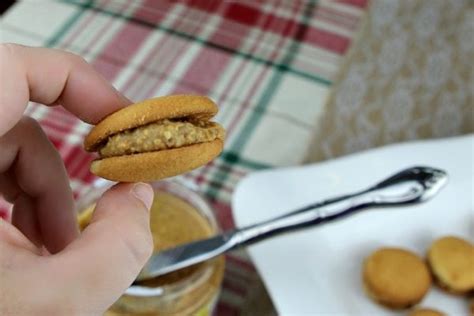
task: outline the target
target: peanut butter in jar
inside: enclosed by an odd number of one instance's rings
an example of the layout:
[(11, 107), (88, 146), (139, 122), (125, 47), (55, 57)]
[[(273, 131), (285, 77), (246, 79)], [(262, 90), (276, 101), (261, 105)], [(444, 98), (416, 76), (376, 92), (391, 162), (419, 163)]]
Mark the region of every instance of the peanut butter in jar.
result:
[[(219, 294), (223, 276), (224, 266), (224, 257), (218, 258), (150, 280), (134, 283), (104, 315), (108, 316), (129, 315), (211, 315)], [(208, 205), (198, 194), (175, 182), (167, 181), (152, 184), (155, 190), (155, 196), (150, 215), (150, 222), (154, 245), (154, 253), (182, 244), (201, 239), (207, 238), (218, 233), (218, 227), (214, 216)], [(81, 231), (85, 228), (90, 220), (94, 208), (94, 204), (90, 205), (79, 212), (78, 218)], [(93, 190), (97, 197), (104, 191)], [(86, 197), (84, 201), (91, 201), (91, 197)]]

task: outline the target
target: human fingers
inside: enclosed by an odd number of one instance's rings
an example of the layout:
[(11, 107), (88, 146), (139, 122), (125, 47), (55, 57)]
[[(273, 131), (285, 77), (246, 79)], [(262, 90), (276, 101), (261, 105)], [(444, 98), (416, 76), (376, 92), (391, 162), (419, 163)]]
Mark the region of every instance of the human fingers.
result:
[(0, 101), (0, 136), (10, 129), (20, 120), (29, 100), (48, 105), (55, 105), (60, 104), (84, 121), (91, 123), (96, 123), (107, 115), (131, 103), (118, 92), (111, 85), (82, 58), (71, 53), (53, 49), (35, 48), (13, 44), (0, 44)]
[[(7, 192), (6, 198), (15, 204), (13, 212), (14, 224), (37, 244), (43, 242), (50, 252), (55, 253), (62, 249), (78, 236), (78, 231), (74, 208), (73, 198), (65, 168), (59, 155), (36, 121), (27, 117), (23, 117), (18, 124), (0, 139), (0, 174), (7, 174), (10, 178), (9, 186), (7, 180), (2, 181), (2, 192)], [(38, 237), (38, 228), (41, 238)]]
[(63, 286), (65, 292), (72, 283), (76, 287), (74, 301), (83, 306), (88, 306), (92, 310), (83, 312), (93, 312), (103, 308), (102, 312), (119, 298), (119, 297), (133, 281), (151, 254), (153, 246), (149, 223), (149, 211), (153, 198), (153, 191), (149, 185), (141, 183), (137, 184), (120, 184), (107, 191), (97, 205), (91, 222), (78, 239), (77, 239), (61, 252), (55, 255), (45, 258), (45, 268), (55, 272), (59, 285), (55, 285), (60, 291)]

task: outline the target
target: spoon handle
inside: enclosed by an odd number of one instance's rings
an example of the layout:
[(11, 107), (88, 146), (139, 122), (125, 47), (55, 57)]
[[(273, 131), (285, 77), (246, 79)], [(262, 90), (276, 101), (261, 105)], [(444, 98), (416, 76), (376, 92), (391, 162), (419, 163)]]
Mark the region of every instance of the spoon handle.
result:
[(447, 180), (446, 172), (428, 167), (414, 167), (402, 171), (363, 191), (313, 204), (279, 217), (233, 231), (227, 235), (233, 248), (251, 244), (273, 236), (326, 222), (334, 221), (355, 213), (360, 210), (379, 206), (396, 206), (416, 204), (431, 198), (443, 187)]

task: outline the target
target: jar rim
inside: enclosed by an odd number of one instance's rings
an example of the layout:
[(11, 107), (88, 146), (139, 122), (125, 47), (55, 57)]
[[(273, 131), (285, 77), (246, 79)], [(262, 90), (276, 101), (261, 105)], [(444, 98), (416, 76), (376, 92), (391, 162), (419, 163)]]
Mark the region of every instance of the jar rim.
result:
[[(206, 282), (212, 275), (215, 269), (214, 261), (209, 261), (191, 274), (173, 283), (154, 287), (139, 285), (132, 285), (125, 291), (124, 295), (139, 298), (146, 298), (181, 295), (186, 292), (190, 291)], [(201, 195), (184, 183), (175, 179), (168, 179), (150, 183), (153, 188), (157, 192), (162, 192), (171, 194), (181, 199), (195, 208), (208, 224), (213, 234), (218, 234), (220, 231), (216, 218), (209, 204), (205, 201)], [(100, 179), (93, 184), (91, 189), (89, 190), (79, 198), (77, 211), (80, 212), (85, 210), (92, 204), (109, 188), (116, 183), (106, 180)]]

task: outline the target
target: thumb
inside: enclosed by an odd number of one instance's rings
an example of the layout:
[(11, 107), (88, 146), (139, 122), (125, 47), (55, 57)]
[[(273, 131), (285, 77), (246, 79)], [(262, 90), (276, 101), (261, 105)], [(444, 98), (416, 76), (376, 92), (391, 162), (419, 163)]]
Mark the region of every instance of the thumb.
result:
[[(134, 280), (152, 253), (153, 244), (149, 222), (149, 212), (153, 199), (153, 191), (150, 185), (142, 183), (135, 184), (118, 184), (106, 192), (97, 204), (92, 220), (80, 237), (59, 253), (50, 257), (50, 264), (54, 265), (61, 275), (58, 277), (57, 271), (55, 279), (66, 288), (74, 283), (76, 289), (74, 301), (83, 306), (89, 306), (91, 310), (104, 309), (113, 304)], [(97, 306), (90, 305), (95, 302)], [(94, 298), (92, 303), (90, 297)]]

